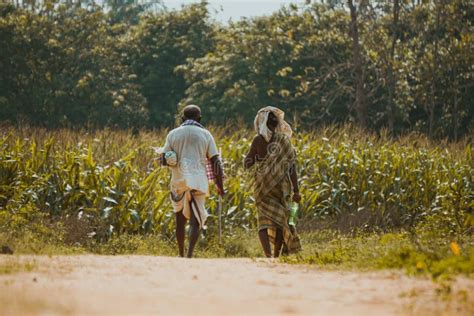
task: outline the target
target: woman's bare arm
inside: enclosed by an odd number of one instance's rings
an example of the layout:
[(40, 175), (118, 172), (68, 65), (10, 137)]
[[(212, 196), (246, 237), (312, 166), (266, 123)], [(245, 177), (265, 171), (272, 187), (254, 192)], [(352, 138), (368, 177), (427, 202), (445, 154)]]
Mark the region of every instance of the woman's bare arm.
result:
[(297, 165), (293, 164), (290, 169), (290, 178), (292, 183), (293, 191), (294, 193), (299, 192), (298, 179), (296, 170), (296, 166)]
[(258, 158), (259, 154), (259, 148), (262, 144), (261, 143), (261, 137), (257, 135), (253, 140), (249, 151), (244, 160), (244, 168), (247, 169), (251, 168), (254, 165)]
[(293, 190), (293, 201), (298, 202), (300, 202), (301, 198), (299, 191), (298, 180), (296, 169), (296, 165), (295, 163), (291, 166), (290, 171), (290, 179), (292, 184)]

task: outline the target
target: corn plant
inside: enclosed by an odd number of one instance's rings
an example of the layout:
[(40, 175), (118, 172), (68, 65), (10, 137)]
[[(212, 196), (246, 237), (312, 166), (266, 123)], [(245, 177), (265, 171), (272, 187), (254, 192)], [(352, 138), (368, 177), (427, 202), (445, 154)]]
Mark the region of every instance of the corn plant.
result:
[[(56, 222), (72, 219), (78, 224), (86, 223), (87, 235), (101, 241), (112, 234), (133, 233), (158, 233), (172, 237), (174, 223), (169, 194), (169, 170), (159, 166), (152, 147), (163, 145), (166, 133), (162, 131), (141, 131), (137, 137), (126, 131), (105, 130), (92, 132), (65, 130), (49, 131), (37, 128), (3, 128), (0, 142), (0, 229), (10, 231), (45, 221)], [(465, 143), (436, 145), (419, 136), (409, 135), (398, 140), (391, 140), (382, 136), (371, 135), (345, 128), (330, 127), (316, 132), (295, 133), (294, 144), (298, 154), (298, 170), (302, 195), (300, 223), (311, 229), (313, 223), (331, 223), (343, 228), (362, 228), (370, 230), (410, 229), (430, 218), (454, 232), (472, 233), (474, 201), (473, 154), (471, 146)], [(252, 190), (252, 173), (243, 169), (243, 160), (252, 140), (253, 133), (245, 129), (233, 132), (215, 129), (214, 134), (222, 153), (226, 173), (225, 182), (227, 194), (224, 200), (223, 216), (224, 232), (229, 235), (243, 228), (249, 230), (255, 229), (257, 223)], [(211, 214), (208, 234), (214, 234), (217, 198), (213, 190), (207, 204)]]

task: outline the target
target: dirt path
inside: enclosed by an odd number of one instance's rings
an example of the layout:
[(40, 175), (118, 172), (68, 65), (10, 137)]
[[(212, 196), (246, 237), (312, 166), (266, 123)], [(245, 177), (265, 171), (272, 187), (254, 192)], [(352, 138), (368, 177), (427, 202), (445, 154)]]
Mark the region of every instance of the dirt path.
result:
[[(310, 267), (285, 265), (265, 260), (237, 259), (188, 259), (142, 256), (101, 256), (85, 255), (49, 257), (43, 256), (23, 257), (0, 256), (0, 264), (11, 257), (22, 263), (33, 262), (31, 271), (12, 272), (0, 275), (0, 315), (62, 314), (83, 315), (99, 314), (104, 315), (140, 315), (144, 314), (163, 315), (187, 314), (198, 315), (259, 315), (266, 314), (279, 315), (294, 314), (319, 315), (421, 315), (469, 314), (467, 307), (469, 298), (460, 304), (458, 298), (441, 299), (435, 289), (440, 286), (428, 280), (407, 277), (398, 272), (341, 272), (320, 270)], [(452, 293), (474, 293), (474, 284), (472, 280), (461, 279), (454, 283)]]

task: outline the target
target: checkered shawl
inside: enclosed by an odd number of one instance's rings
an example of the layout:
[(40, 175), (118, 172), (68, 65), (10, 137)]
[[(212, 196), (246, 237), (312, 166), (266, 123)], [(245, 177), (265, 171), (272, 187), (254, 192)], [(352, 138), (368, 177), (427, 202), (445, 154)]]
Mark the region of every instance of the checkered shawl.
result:
[[(210, 160), (211, 159), (206, 159), (206, 174), (208, 181), (215, 181), (216, 178), (212, 168), (212, 164)], [(196, 126), (202, 128), (204, 128), (204, 126), (200, 123), (194, 120), (188, 119), (189, 120), (185, 120), (181, 125), (182, 126)]]
[(289, 227), (288, 222), (290, 210), (291, 188), (291, 183), (289, 173), (291, 166), (295, 163), (296, 154), (294, 149), (288, 136), (280, 133), (275, 133), (272, 138), (272, 142), (267, 146), (267, 154), (265, 158), (257, 164), (254, 186), (255, 188), (255, 201), (258, 213), (259, 230), (263, 229), (267, 229), (271, 242), (274, 243), (277, 229), (282, 229), (284, 245), (283, 250), (286, 253), (295, 253), (301, 249), (300, 241), (298, 236), (294, 227)]
[(191, 119), (188, 119), (184, 121), (181, 125), (182, 126), (197, 126), (201, 128), (204, 128), (204, 126), (200, 123), (196, 121)]
[(288, 136), (280, 133), (275, 133), (272, 138), (272, 142), (268, 144), (267, 153), (264, 160), (260, 161), (257, 166), (254, 187), (255, 185), (255, 192), (256, 196), (264, 196), (273, 189), (273, 187), (277, 185), (283, 181), (285, 177), (289, 177), (289, 170), (295, 161), (296, 155), (295, 151)]

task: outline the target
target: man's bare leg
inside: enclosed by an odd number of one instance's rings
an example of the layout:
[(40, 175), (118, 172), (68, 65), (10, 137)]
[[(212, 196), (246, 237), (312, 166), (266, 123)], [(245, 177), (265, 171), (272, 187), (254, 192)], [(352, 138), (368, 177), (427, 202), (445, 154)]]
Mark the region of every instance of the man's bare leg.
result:
[(183, 213), (183, 211), (182, 211), (175, 213), (176, 215), (176, 237), (178, 245), (179, 251), (179, 255), (180, 257), (184, 257), (184, 251), (185, 231), (186, 219)]
[(260, 229), (258, 233), (260, 241), (266, 257), (269, 258), (271, 258), (272, 257), (270, 243), (267, 229)]
[(189, 245), (187, 255), (188, 258), (192, 258), (194, 249), (198, 239), (200, 230), (199, 228), (199, 224), (196, 218), (192, 209), (191, 207), (190, 231), (189, 229)]
[(281, 252), (282, 245), (283, 243), (283, 232), (281, 228), (277, 228), (276, 231), (275, 243), (274, 248), (274, 257), (277, 258), (278, 258)]

